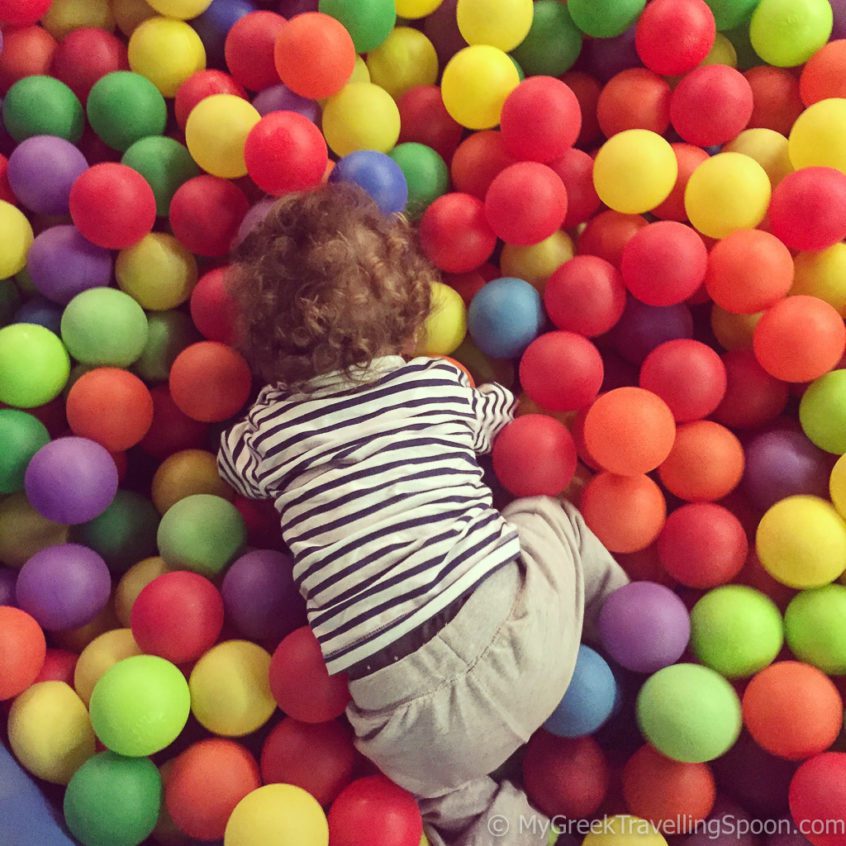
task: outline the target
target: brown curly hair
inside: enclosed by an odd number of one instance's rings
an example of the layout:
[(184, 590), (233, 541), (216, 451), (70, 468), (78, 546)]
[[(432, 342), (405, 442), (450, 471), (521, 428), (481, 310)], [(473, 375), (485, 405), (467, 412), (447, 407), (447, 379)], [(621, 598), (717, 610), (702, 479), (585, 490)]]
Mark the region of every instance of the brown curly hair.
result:
[(227, 285), (235, 304), (239, 347), (261, 380), (297, 391), (315, 376), (340, 370), (350, 376), (378, 356), (412, 352), (431, 307), (431, 283), (438, 276), (420, 250), (415, 234), (405, 217), (385, 215), (367, 192), (350, 183), (335, 183), (280, 198), (235, 250)]

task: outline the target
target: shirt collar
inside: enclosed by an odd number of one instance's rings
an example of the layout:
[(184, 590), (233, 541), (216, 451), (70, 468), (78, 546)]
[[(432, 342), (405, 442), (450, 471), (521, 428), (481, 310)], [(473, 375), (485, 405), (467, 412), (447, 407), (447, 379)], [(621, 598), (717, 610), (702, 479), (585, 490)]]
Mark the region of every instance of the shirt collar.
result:
[(338, 371), (319, 375), (308, 381), (299, 392), (306, 393), (322, 392), (332, 389), (340, 389), (360, 387), (376, 381), (381, 377), (405, 365), (405, 359), (397, 354), (375, 358), (366, 366), (353, 369), (349, 373)]

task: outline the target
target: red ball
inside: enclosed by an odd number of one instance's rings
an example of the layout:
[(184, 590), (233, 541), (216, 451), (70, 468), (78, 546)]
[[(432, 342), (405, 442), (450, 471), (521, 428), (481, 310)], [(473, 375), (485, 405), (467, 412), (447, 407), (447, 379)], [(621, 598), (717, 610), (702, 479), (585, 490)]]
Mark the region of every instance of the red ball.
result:
[(548, 76), (533, 76), (524, 80), (509, 94), (504, 103), (501, 116), (501, 132), (506, 149), (515, 159), (547, 163), (559, 158), (575, 144), (581, 129), (581, 113), (578, 99), (571, 89), (561, 80)]
[(559, 176), (548, 166), (534, 162), (520, 162), (506, 168), (494, 178), (485, 196), (485, 214), (491, 227), (498, 237), (511, 244), (524, 245), (537, 243), (549, 237), (562, 226), (567, 212), (567, 191)]
[(195, 73), (183, 82), (177, 90), (174, 102), (174, 111), (178, 126), (184, 131), (188, 117), (193, 109), (199, 102), (207, 97), (219, 94), (229, 94), (247, 99), (247, 94), (243, 86), (230, 75), (218, 70), (203, 70)]
[(219, 637), (224, 621), (224, 608), (222, 596), (213, 583), (199, 574), (187, 571), (176, 571), (159, 576), (143, 588), (132, 607), (131, 614), (131, 628), (136, 642), (143, 652), (159, 656), (178, 665), (196, 660), (212, 647)]
[(43, 665), (34, 683), (45, 681), (62, 681), (72, 687), (74, 686), (74, 674), (76, 665), (80, 654), (59, 648), (47, 648)]
[(177, 189), (171, 201), (169, 219), (173, 233), (188, 250), (200, 256), (213, 257), (224, 256), (228, 253), (242, 221), (251, 205), (243, 191), (230, 181), (209, 175), (201, 175), (188, 180)]
[(522, 356), (519, 367), (521, 385), (528, 396), (541, 407), (550, 411), (563, 411), (578, 410), (594, 401), (601, 387), (604, 373), (602, 359), (595, 345), (581, 336), (569, 331), (554, 331), (541, 335), (529, 344)]
[(763, 65), (748, 69), (744, 74), (752, 89), (753, 95), (753, 111), (749, 123), (749, 128), (768, 128), (788, 136), (795, 121), (805, 108), (801, 98), (799, 82), (791, 70)]
[(204, 422), (221, 422), (233, 416), (245, 405), (251, 391), (252, 381), (250, 369), (243, 357), (231, 347), (218, 342), (202, 341), (185, 348), (174, 361), (170, 369), (169, 385), (172, 397), (177, 406), (191, 418)]
[(543, 414), (527, 414), (519, 417), (505, 427), (495, 441), (492, 453), (493, 468), (500, 482), (509, 492), (518, 497), (541, 495), (556, 496), (561, 494), (571, 482), (576, 469), (576, 448), (572, 437), (566, 427), (553, 417)]
[(579, 102), (582, 119), (582, 127), (577, 142), (580, 147), (587, 148), (601, 135), (597, 119), (597, 106), (602, 86), (592, 75), (579, 71), (571, 71), (561, 76), (562, 80), (569, 86), (576, 96)]
[(36, 23), (44, 16), (50, 7), (52, 0), (0, 0), (0, 25), (23, 26)]
[(692, 503), (681, 507), (669, 515), (658, 540), (658, 554), (664, 568), (676, 581), (688, 587), (706, 590), (731, 582), (743, 568), (748, 552), (748, 540), (741, 523), (732, 513), (722, 506), (712, 503)]
[(684, 74), (699, 65), (713, 47), (716, 35), (715, 20), (710, 8), (704, 0), (654, 0), (646, 6), (636, 25), (635, 40), (637, 52), (646, 67), (660, 75), (669, 76)]
[(669, 196), (657, 207), (651, 212), (654, 216), (664, 220), (670, 220), (682, 222), (688, 220), (687, 212), (684, 203), (684, 196), (688, 181), (694, 170), (710, 156), (699, 147), (684, 143), (673, 143), (672, 147), (676, 157), (678, 168), (678, 175), (674, 186)]
[[(846, 752), (825, 752), (802, 763), (796, 771), (790, 784), (789, 799), (791, 814), (796, 825), (806, 832), (807, 839), (815, 846), (846, 846), (846, 834), (831, 823), (846, 819)], [(828, 833), (820, 823), (826, 821), (830, 822)]]
[(41, 670), (46, 656), (46, 642), (44, 633), (34, 618), (24, 611), (12, 606), (0, 606), (0, 701), (11, 699), (24, 691), (34, 682)]
[(456, 191), (470, 194), (483, 200), (491, 183), (498, 174), (517, 161), (508, 153), (501, 132), (493, 130), (471, 133), (456, 149), (451, 162), (451, 180)]
[(227, 267), (213, 269), (201, 277), (192, 291), (190, 302), (190, 311), (192, 319), (197, 329), (206, 339), (232, 345), (236, 337), (234, 306), (226, 286)]
[(474, 270), (459, 274), (445, 274), (444, 281), (458, 293), (468, 308), (473, 298), (484, 286), (488, 281), (478, 270)]
[(568, 203), (567, 212), (563, 225), (565, 229), (570, 229), (590, 219), (600, 207), (601, 202), (593, 184), (593, 173), (594, 161), (591, 156), (579, 149), (571, 148), (561, 158), (549, 163), (549, 167), (560, 177), (567, 192)]
[(803, 68), (799, 82), (800, 94), (805, 107), (825, 99), (846, 97), (846, 39), (841, 38), (825, 45), (810, 58)]
[(709, 416), (719, 405), (726, 393), (727, 385), (726, 367), (717, 352), (705, 344), (691, 339), (677, 339), (657, 346), (647, 357), (640, 370), (639, 386), (659, 396), (666, 402), (677, 422), (698, 420)]
[(611, 263), (595, 256), (577, 256), (561, 265), (547, 281), (543, 294), (544, 305), (551, 320), (558, 328), (590, 337), (602, 335), (609, 331), (621, 318), (626, 302), (626, 293), (621, 274)]
[(306, 117), (291, 111), (278, 111), (264, 116), (251, 130), (246, 140), (244, 152), (248, 173), (258, 187), (267, 193), (275, 196), (312, 187), (320, 184), (328, 163), (328, 149), (320, 129)]
[(329, 675), (317, 640), (309, 627), (304, 626), (287, 635), (278, 646), (273, 654), (270, 669), (270, 685), (273, 696), (281, 709), (289, 716), (306, 723), (322, 723), (336, 718), (343, 714), (350, 699), (347, 676), (343, 674)]
[(648, 221), (641, 215), (630, 215), (611, 210), (606, 210), (592, 218), (579, 236), (577, 244), (577, 252), (582, 255), (593, 255), (604, 259), (616, 267), (620, 267), (624, 248), (628, 242), (639, 230), (648, 225)]
[(286, 18), (273, 12), (261, 10), (249, 13), (239, 18), (231, 27), (226, 35), (224, 50), (226, 64), (233, 77), (246, 88), (256, 91), (278, 84), (279, 78), (276, 68), (274, 57), (276, 39), (286, 24)]
[(420, 220), (419, 235), (422, 248), (427, 257), (441, 270), (452, 273), (463, 273), (476, 269), (490, 257), (496, 246), (497, 237), (487, 220), (485, 213), (485, 205), (478, 199), (470, 194), (453, 192), (443, 195), (430, 204)]
[(608, 81), (602, 91), (597, 104), (597, 119), (604, 135), (608, 138), (620, 132), (631, 129), (645, 129), (663, 135), (669, 126), (671, 89), (666, 80), (646, 68), (630, 68), (617, 74)]
[(136, 243), (153, 229), (156, 218), (156, 202), (152, 189), (143, 176), (128, 166), (115, 163), (104, 163), (93, 166), (79, 176), (73, 185), (70, 194), (70, 215), (77, 228), (83, 236), (96, 245), (109, 249), (124, 249)]
[(53, 56), (52, 74), (70, 87), (84, 105), (91, 87), (101, 78), (112, 72), (129, 69), (126, 45), (110, 32), (102, 29), (85, 27), (73, 30), (64, 37)]
[(421, 815), (414, 797), (381, 774), (356, 780), (344, 789), (334, 802), (328, 815), (330, 843), (334, 846), (419, 846), (423, 832)]
[(139, 447), (147, 454), (159, 459), (163, 459), (180, 450), (204, 447), (206, 442), (207, 424), (192, 419), (183, 413), (174, 402), (167, 385), (156, 385), (150, 391), (153, 404), (153, 420), (150, 428)]
[(846, 237), (846, 174), (831, 167), (808, 167), (786, 175), (773, 192), (769, 212), (769, 225), (771, 232), (791, 248), (797, 250), (821, 250), (834, 245)]
[(268, 735), (262, 748), (260, 763), (264, 783), (282, 783), (295, 785), (307, 791), (324, 807), (329, 806), (352, 779), (356, 758), (352, 733), (348, 726), (335, 720), (311, 725), (285, 716)]
[(3, 49), (0, 53), (0, 94), (5, 94), (9, 87), (23, 77), (34, 75), (49, 75), (53, 57), (57, 48), (57, 41), (42, 27), (33, 25), (5, 30), (3, 34)]
[(420, 143), (430, 147), (440, 154), (448, 164), (451, 160), (462, 139), (463, 129), (448, 113), (442, 99), (440, 87), (436, 85), (415, 86), (406, 92), (396, 101), (401, 121), (401, 128), (399, 143), (410, 142)]
[(8, 158), (0, 153), (0, 200), (11, 203), (13, 205), (17, 205), (17, 199), (14, 194), (9, 183), (7, 174), (8, 170)]
[(660, 221), (643, 227), (628, 241), (623, 251), (621, 266), (622, 277), (627, 288), (640, 301), (653, 306), (668, 306), (682, 303), (695, 293), (704, 281), (707, 266), (708, 252), (700, 235), (691, 227), (675, 221)]

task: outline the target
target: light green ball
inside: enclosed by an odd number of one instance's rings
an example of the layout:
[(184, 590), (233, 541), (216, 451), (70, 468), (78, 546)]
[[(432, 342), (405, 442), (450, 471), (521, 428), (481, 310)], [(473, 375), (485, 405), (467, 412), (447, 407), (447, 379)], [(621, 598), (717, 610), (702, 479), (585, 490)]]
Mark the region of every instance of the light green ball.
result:
[(766, 63), (778, 67), (793, 67), (803, 64), (828, 41), (833, 25), (833, 13), (829, 0), (761, 0), (751, 17), (750, 28), (751, 43), (756, 52)]
[(70, 373), (70, 362), (67, 350), (56, 334), (42, 326), (34, 324), (16, 323), (0, 328), (0, 402), (19, 408), (34, 408), (49, 402), (61, 393)]
[(556, 0), (536, 0), (531, 28), (525, 39), (513, 52), (513, 56), (525, 72), (530, 75), (542, 75), (559, 76), (569, 70), (577, 60), (582, 48), (582, 34), (573, 21), (567, 5)]
[(612, 38), (621, 35), (636, 22), (646, 4), (646, 0), (568, 0), (568, 9), (576, 26), (585, 34), (595, 38)]
[(772, 663), (780, 652), (784, 638), (782, 617), (777, 606), (766, 595), (752, 588), (740, 585), (727, 585), (710, 591), (698, 601), (691, 612), (691, 643), (694, 653), (701, 662), (728, 678), (742, 678), (752, 675)]
[(820, 588), (804, 591), (796, 595), (788, 606), (785, 615), (785, 624), (788, 646), (798, 659), (815, 666), (830, 675), (846, 675), (846, 585), (832, 584)]
[(828, 373), (813, 382), (802, 396), (799, 408), (799, 419), (805, 435), (818, 447), (828, 452), (839, 455), (846, 453), (846, 369), (839, 369)]
[(148, 339), (143, 352), (133, 366), (134, 371), (147, 382), (166, 381), (174, 360), (184, 348), (202, 339), (190, 317), (184, 312), (174, 309), (161, 312), (153, 312), (148, 315)]
[(50, 435), (43, 423), (31, 414), (15, 409), (0, 409), (0, 494), (9, 494), (24, 489), (24, 478), (26, 469), (33, 456), (50, 441)]
[(660, 752), (671, 759), (688, 763), (702, 763), (718, 758), (731, 748), (739, 736), (742, 724), (740, 701), (734, 689), (726, 679), (710, 668), (694, 664), (677, 664), (665, 668), (652, 675), (641, 688), (637, 700), (637, 720), (642, 734)]
[(167, 747), (178, 737), (187, 722), (190, 712), (190, 695), (188, 683), (181, 671), (169, 661), (153, 655), (137, 655), (120, 661), (111, 667), (97, 682), (90, 699), (90, 714), (92, 726), (98, 738), (110, 751), (129, 757), (149, 756)]

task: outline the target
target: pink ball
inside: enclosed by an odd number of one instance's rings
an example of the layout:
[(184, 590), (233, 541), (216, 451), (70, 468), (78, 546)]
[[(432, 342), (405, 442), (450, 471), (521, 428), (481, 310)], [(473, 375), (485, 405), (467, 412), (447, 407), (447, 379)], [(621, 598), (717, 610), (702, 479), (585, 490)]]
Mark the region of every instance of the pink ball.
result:
[(635, 38), (637, 52), (646, 67), (660, 75), (669, 76), (684, 74), (697, 66), (708, 55), (715, 41), (716, 27), (713, 13), (704, 0), (654, 0), (646, 6), (636, 25)]

